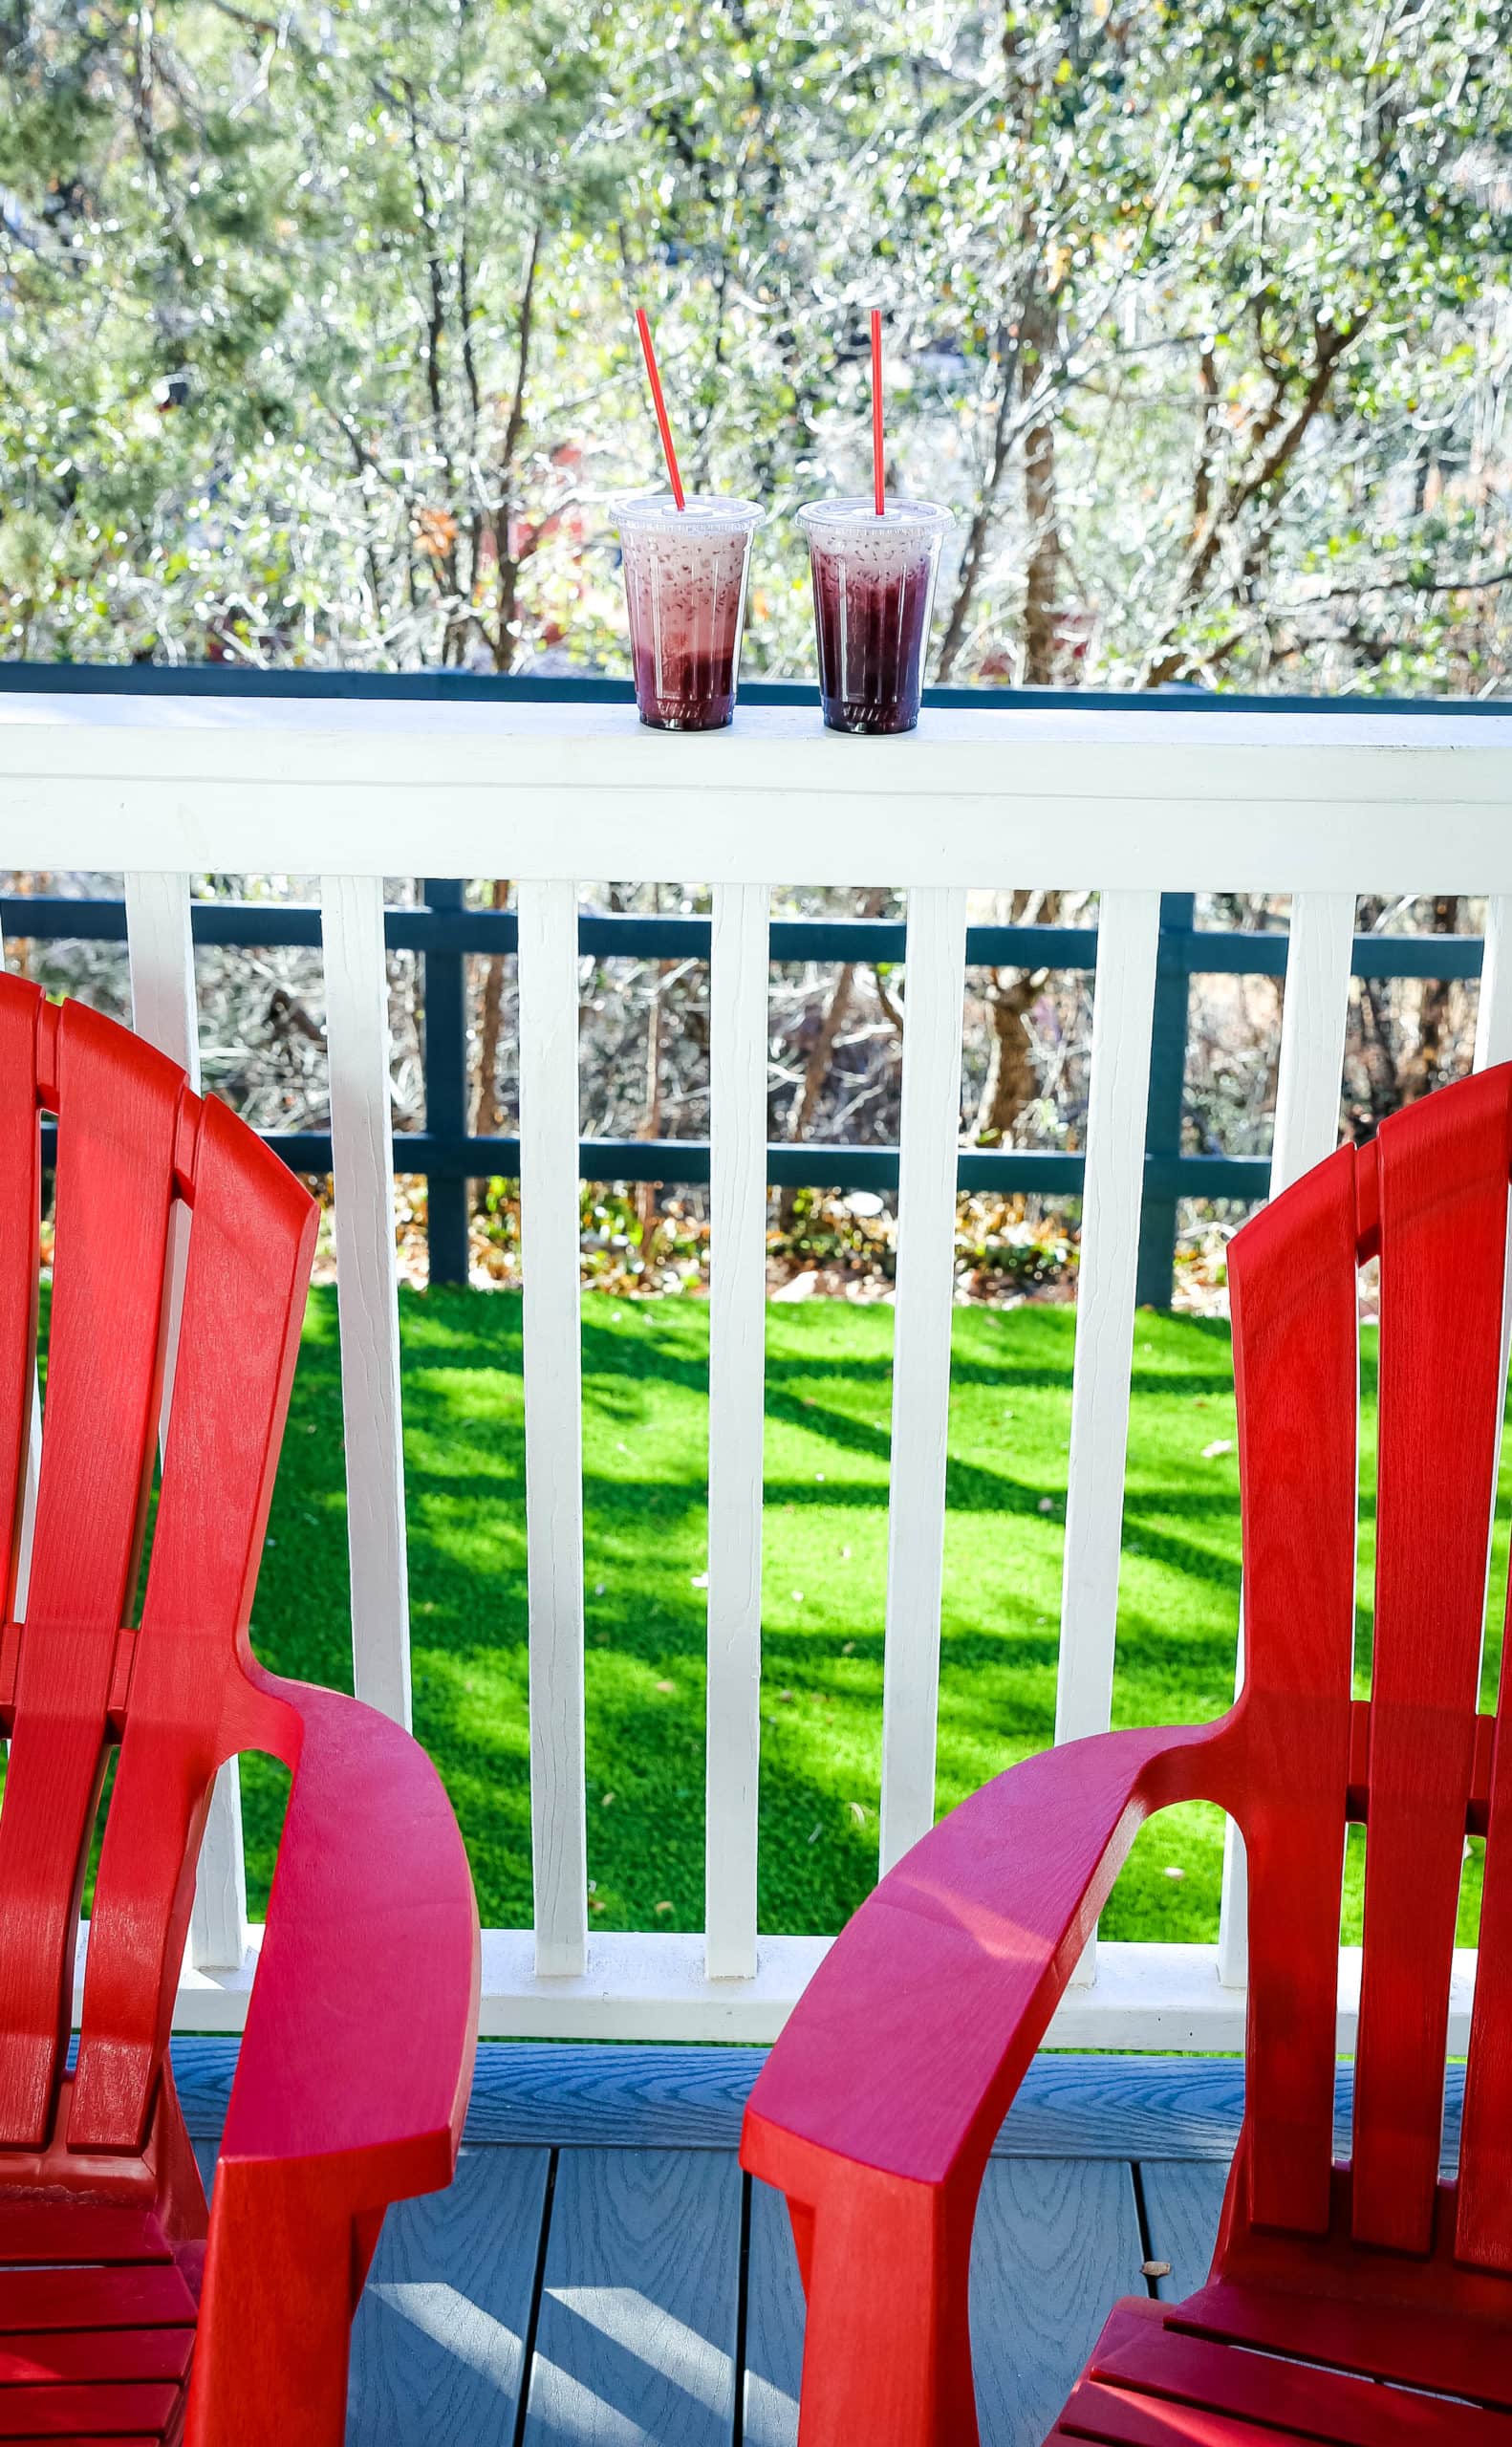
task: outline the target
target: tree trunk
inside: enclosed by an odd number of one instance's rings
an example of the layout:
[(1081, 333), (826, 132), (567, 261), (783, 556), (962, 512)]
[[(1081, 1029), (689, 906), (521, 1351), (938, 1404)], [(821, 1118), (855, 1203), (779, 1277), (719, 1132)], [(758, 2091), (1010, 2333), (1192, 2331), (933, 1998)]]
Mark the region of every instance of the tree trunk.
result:
[[(662, 1024), (662, 984), (675, 964), (659, 963), (648, 1008), (645, 1103), (639, 1137), (645, 1142), (659, 1137), (662, 1107), (660, 1062)], [(637, 1184), (635, 1201), (640, 1234), (642, 1280), (646, 1278), (658, 1230), (658, 1182), (642, 1181)], [(659, 907), (659, 887), (656, 888), (656, 904)]]
[[(1442, 1081), (1447, 1056), (1451, 1011), (1451, 982), (1443, 978), (1423, 981), (1419, 1005), (1416, 1046), (1400, 1066), (1400, 1091), (1404, 1104), (1429, 1093)], [(1430, 932), (1441, 936), (1458, 934), (1461, 900), (1456, 895), (1433, 899)]]
[[(1314, 328), (1312, 364), (1300, 400), (1292, 401), (1288, 375), (1273, 375), (1269, 399), (1252, 417), (1243, 445), (1248, 461), (1210, 498), (1211, 487), (1200, 464), (1196, 498), (1208, 504), (1198, 515), (1192, 538), (1168, 608), (1147, 658), (1138, 685), (1149, 690), (1186, 676), (1194, 661), (1190, 651), (1168, 642), (1185, 616), (1199, 605), (1219, 554), (1245, 511), (1257, 505), (1272, 521), (1307, 433), (1328, 403), (1338, 367), (1369, 318), (1369, 308), (1352, 322), (1336, 327), (1321, 320)], [(1230, 652), (1243, 635), (1242, 627), (1226, 644)], [(1209, 401), (1203, 401), (1204, 419), (1211, 413)]]
[[(501, 1131), (504, 1117), (498, 1101), (497, 1070), (503, 1029), (504, 955), (490, 953), (485, 962), (473, 1120), (473, 1133), (490, 1135)], [(508, 879), (493, 879), (489, 903), (496, 912), (507, 908), (510, 888)], [(473, 1183), (474, 1208), (481, 1207), (486, 1189), (483, 1182)]]
[[(1058, 674), (1057, 619), (1060, 589), (1061, 545), (1058, 531), (1054, 423), (1044, 414), (1025, 436), (1024, 502), (1029, 545), (1025, 609), (1025, 683), (1031, 686), (1054, 686)], [(993, 971), (987, 994), (992, 1038), (988, 1072), (978, 1115), (977, 1136), (1000, 1144), (1010, 1140), (1018, 1117), (1039, 1092), (1026, 1023), (1043, 984), (1043, 971)], [(1037, 291), (1022, 325), (1020, 381), (1024, 397), (1031, 396), (1058, 336), (1054, 305)], [(1054, 922), (1060, 905), (1058, 893), (1014, 899), (1014, 922)]]
[[(1029, 686), (1053, 686), (1057, 681), (1059, 657), (1057, 633), (1062, 552), (1058, 531), (1054, 422), (1047, 413), (1030, 429), (1025, 438), (1025, 508), (1028, 543), (1025, 617), (1025, 682)], [(1048, 300), (1037, 295), (1026, 319), (1021, 379), (1025, 397), (1030, 396), (1054, 348), (1057, 336), (1055, 310)]]
[[(835, 1043), (853, 1001), (855, 965), (849, 963), (839, 969), (806, 1060), (803, 1083), (788, 1115), (786, 1135), (790, 1143), (803, 1142), (819, 1109), (831, 1072)], [(783, 1231), (791, 1230), (797, 1192), (795, 1185), (787, 1186), (780, 1195), (779, 1221)], [(858, 914), (863, 918), (877, 917), (888, 897), (886, 887), (866, 892)]]
[[(1034, 1067), (1026, 1021), (1045, 983), (1046, 969), (992, 971), (987, 999), (992, 1034), (988, 1070), (978, 1110), (975, 1132), (978, 1142), (1009, 1143), (1018, 1117), (1039, 1094), (1039, 1078)], [(1052, 923), (1058, 920), (1061, 894), (1050, 892), (1040, 895), (1014, 896), (1013, 923)]]
[(517, 647), (516, 625), (520, 567), (511, 546), (511, 523), (517, 489), (516, 462), (525, 429), (536, 292), (543, 244), (543, 229), (538, 224), (532, 233), (519, 310), (516, 377), (500, 450), (498, 501), (491, 520), (496, 558), (495, 625), (490, 643), (495, 670), (503, 675), (512, 669)]
[(950, 681), (965, 636), (997, 516), (999, 492), (1008, 464), (1013, 402), (1017, 393), (1017, 352), (1011, 359), (1004, 361), (987, 472), (969, 523), (954, 596), (942, 634), (937, 663), (938, 678), (942, 684)]

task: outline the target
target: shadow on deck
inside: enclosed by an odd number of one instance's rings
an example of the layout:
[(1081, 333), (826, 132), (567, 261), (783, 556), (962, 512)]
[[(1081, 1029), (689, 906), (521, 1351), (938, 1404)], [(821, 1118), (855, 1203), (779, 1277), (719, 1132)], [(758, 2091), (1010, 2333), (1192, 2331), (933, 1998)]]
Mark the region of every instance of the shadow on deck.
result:
[[(743, 2176), (736, 2158), (742, 2109), (765, 2051), (748, 2047), (483, 2045), (457, 2179), (451, 2193), (391, 2211), (355, 2328), (349, 2447), (794, 2447), (804, 2317), (795, 2260), (781, 2199)], [(977, 2228), (971, 2304), (983, 2447), (1040, 2447), (1115, 2298), (1146, 2289), (1178, 2299), (1204, 2278), (1243, 2104), (1241, 2060), (1043, 2055), (1031, 2068), (988, 2169)], [(180, 2093), (208, 2179), (235, 2063), (234, 2041), (184, 2038), (172, 2050)], [(1341, 2066), (1338, 2105), (1346, 2154), (1351, 2068)], [(1460, 2081), (1451, 2068), (1448, 2142), (1456, 2139)], [(1170, 2275), (1145, 2277), (1145, 2263), (1169, 2263)]]

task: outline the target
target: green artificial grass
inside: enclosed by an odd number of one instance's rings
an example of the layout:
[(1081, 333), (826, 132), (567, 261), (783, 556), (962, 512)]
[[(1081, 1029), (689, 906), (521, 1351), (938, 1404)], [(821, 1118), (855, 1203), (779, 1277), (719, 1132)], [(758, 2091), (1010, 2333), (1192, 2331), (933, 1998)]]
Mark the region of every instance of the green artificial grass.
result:
[[(638, 1303), (588, 1292), (583, 1304), (589, 1868), (597, 1928), (702, 1927), (707, 1309), (696, 1300)], [(834, 1931), (874, 1882), (877, 1835), (892, 1310), (818, 1301), (768, 1307), (760, 1917), (765, 1931)], [(440, 1765), (468, 1844), (485, 1926), (527, 1926), (531, 1918), (520, 1307), (517, 1295), (438, 1288), (400, 1295), (416, 1731)], [(1052, 1739), (1074, 1311), (1031, 1306), (956, 1311), (940, 1679), (939, 1807)], [(1230, 1700), (1239, 1607), (1239, 1498), (1230, 1342), (1223, 1321), (1139, 1313), (1136, 1323), (1114, 1723), (1182, 1722), (1219, 1715)], [(334, 1292), (313, 1293), (253, 1618), (257, 1652), (277, 1670), (351, 1688), (337, 1332)], [(1166, 1812), (1144, 1830), (1102, 1924), (1112, 1938), (1210, 1939), (1217, 1930), (1223, 1825), (1217, 1810), (1196, 1806)], [(267, 1761), (244, 1762), (249, 1885), (260, 1912), (273, 1865), (285, 1782)], [(1364, 1333), (1360, 1581), (1364, 1657), (1372, 1557), (1374, 1332)], [(1492, 1577), (1486, 1689), (1494, 1683), (1506, 1570), (1505, 1473)], [(1479, 1899), (1479, 1846), (1465, 1876), (1461, 1941), (1473, 1942)], [(1358, 1938), (1360, 1851), (1351, 1851), (1345, 1934)]]

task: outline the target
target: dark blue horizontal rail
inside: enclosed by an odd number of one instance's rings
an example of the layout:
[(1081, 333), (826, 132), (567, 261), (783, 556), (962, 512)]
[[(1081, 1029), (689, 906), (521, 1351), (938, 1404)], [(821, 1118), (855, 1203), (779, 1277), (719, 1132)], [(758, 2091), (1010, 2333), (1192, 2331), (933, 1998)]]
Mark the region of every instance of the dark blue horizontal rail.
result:
[[(817, 1187), (839, 1192), (884, 1193), (898, 1186), (898, 1150), (805, 1142), (768, 1145), (767, 1179), (774, 1186)], [(580, 1141), (580, 1178), (588, 1183), (636, 1182), (696, 1187), (711, 1180), (708, 1141), (591, 1138)], [(1055, 1150), (962, 1149), (958, 1161), (958, 1185), (962, 1192), (1030, 1191), (1047, 1196), (1078, 1196), (1084, 1184), (1085, 1157)], [(396, 1133), (393, 1149), (398, 1171), (443, 1179), (519, 1178), (521, 1143), (516, 1136), (438, 1135), (424, 1131)], [(1145, 1159), (1145, 1189), (1150, 1196), (1257, 1201), (1268, 1193), (1269, 1159), (1183, 1154), (1174, 1157), (1151, 1155)], [(330, 1132), (267, 1132), (262, 1137), (294, 1172), (324, 1175), (333, 1168)], [(43, 1126), (43, 1162), (55, 1160), (55, 1125)]]
[[(384, 915), (389, 948), (448, 958), (516, 951), (518, 923), (514, 914), (460, 908), (392, 907)], [(767, 1178), (774, 1185), (885, 1194), (898, 1185), (897, 1150), (807, 1142), (769, 1146)], [(711, 922), (702, 918), (584, 913), (579, 921), (579, 950), (594, 958), (708, 959)], [(1182, 1197), (1254, 1202), (1268, 1194), (1269, 1159), (1153, 1151), (1144, 1164), (1146, 1199), (1166, 1203)], [(774, 920), (770, 955), (777, 963), (902, 962), (906, 928), (894, 920)], [(601, 1138), (581, 1141), (582, 1179), (696, 1186), (710, 1180), (707, 1141)], [(1075, 1153), (1014, 1148), (973, 1148), (960, 1154), (957, 1184), (963, 1191), (1078, 1196), (1086, 1160)], [(398, 1168), (447, 1184), (519, 1173), (518, 1138), (422, 1130), (396, 1135)], [(320, 946), (318, 906), (195, 901), (190, 912), (195, 942), (221, 946)], [(1162, 936), (1161, 969), (1177, 977), (1211, 972), (1285, 975), (1286, 934), (1177, 928)], [(968, 928), (969, 964), (1090, 971), (1096, 967), (1096, 929), (1039, 925)], [(0, 897), (0, 921), (9, 939), (126, 941), (125, 904), (111, 900), (11, 895)], [(1353, 966), (1357, 976), (1469, 979), (1480, 975), (1483, 946), (1479, 937), (1355, 937)], [(292, 1170), (329, 1173), (333, 1157), (329, 1131), (264, 1134)]]
[[(871, 920), (786, 920), (770, 924), (770, 958), (775, 964), (863, 962), (885, 965), (903, 963), (906, 932), (903, 922)], [(384, 912), (388, 949), (452, 955), (513, 954), (517, 948), (517, 918), (511, 912), (397, 906)], [(580, 953), (596, 958), (709, 959), (712, 923), (706, 918), (589, 912), (579, 918)], [(1463, 936), (1356, 935), (1353, 947), (1353, 975), (1367, 979), (1470, 980), (1481, 973), (1482, 939)], [(967, 928), (966, 962), (973, 968), (1011, 966), (1064, 971), (1095, 970), (1096, 928), (1008, 924)], [(321, 945), (320, 912), (316, 905), (196, 901), (190, 909), (194, 941), (209, 945), (257, 947)], [(0, 921), (8, 938), (125, 942), (127, 931), (123, 902), (59, 896), (0, 896)], [(1168, 937), (1161, 963), (1181, 974), (1226, 973), (1285, 976), (1288, 938), (1285, 932), (1199, 929)]]
[[(635, 698), (630, 679), (585, 674), (492, 675), (446, 669), (400, 672), (309, 668), (256, 669), (226, 663), (180, 666), (0, 660), (0, 693), (471, 703), (527, 702), (631, 704)], [(925, 687), (924, 704), (948, 708), (1119, 710), (1140, 713), (1305, 712), (1326, 716), (1360, 714), (1505, 716), (1506, 700), (1403, 699), (1365, 694), (1318, 697), (1305, 695), (1213, 693), (1192, 683), (1143, 691), (1046, 689), (967, 684)], [(741, 704), (818, 706), (817, 682), (741, 679)]]

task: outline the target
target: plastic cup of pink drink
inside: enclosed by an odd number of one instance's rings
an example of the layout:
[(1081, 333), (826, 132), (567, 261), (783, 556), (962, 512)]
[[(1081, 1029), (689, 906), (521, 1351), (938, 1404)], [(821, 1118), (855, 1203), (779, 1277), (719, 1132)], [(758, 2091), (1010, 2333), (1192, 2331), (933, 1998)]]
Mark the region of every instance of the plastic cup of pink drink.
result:
[(642, 723), (658, 728), (695, 731), (725, 727), (733, 716), (752, 534), (766, 513), (753, 502), (709, 495), (688, 495), (681, 509), (668, 494), (622, 497), (615, 506), (622, 554), (637, 703)]
[(909, 731), (917, 725), (940, 549), (951, 513), (938, 505), (908, 501), (889, 502), (879, 516), (872, 500), (843, 499), (809, 504), (797, 512), (809, 540), (824, 720), (828, 726), (847, 732), (885, 734)]

